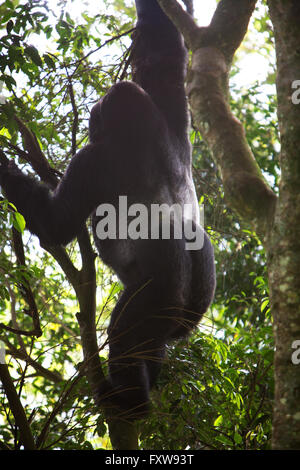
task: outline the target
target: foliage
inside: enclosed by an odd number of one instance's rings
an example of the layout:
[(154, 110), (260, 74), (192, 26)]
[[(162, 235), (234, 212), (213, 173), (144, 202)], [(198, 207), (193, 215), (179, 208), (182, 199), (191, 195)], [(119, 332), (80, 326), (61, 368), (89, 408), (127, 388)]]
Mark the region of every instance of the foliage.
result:
[[(154, 413), (141, 427), (141, 448), (158, 449), (269, 449), (271, 405), (273, 389), (272, 372), (273, 346), (269, 314), (264, 251), (255, 233), (240, 224), (236, 216), (227, 207), (217, 170), (212, 163), (209, 152), (198, 133), (193, 132), (191, 138), (194, 148), (194, 171), (199, 199), (205, 203), (205, 223), (215, 243), (218, 283), (215, 302), (201, 329), (190, 340), (168, 348), (168, 360), (164, 366), (158, 385), (153, 392)], [(79, 19), (49, 2), (6, 0), (0, 4), (0, 79), (4, 84), (5, 103), (0, 104), (0, 146), (27, 171), (32, 171), (26, 162), (24, 146), (15, 117), (19, 117), (35, 135), (51, 166), (59, 173), (63, 172), (72, 154), (87, 141), (87, 112), (100, 95), (121, 76), (130, 76), (127, 67), (129, 34), (124, 34), (132, 28), (134, 9), (124, 5), (122, 0), (115, 0), (113, 13), (106, 11), (112, 2), (104, 2), (95, 16), (84, 11)], [(29, 420), (34, 437), (43, 449), (74, 449), (109, 448), (109, 441), (102, 415), (95, 409), (85, 378), (79, 373), (82, 354), (76, 317), (77, 300), (63, 273), (51, 256), (40, 248), (36, 238), (24, 232), (23, 237), (27, 266), (19, 266), (11, 242), (11, 225), (23, 232), (25, 223), (10, 204), (0, 200), (0, 322), (9, 327), (31, 331), (32, 323), (22, 291), (24, 280), (30, 283), (41, 319), (42, 337), (21, 336), (1, 327), (0, 340), (4, 342), (9, 369)], [(262, 101), (260, 94), (260, 85), (256, 84), (245, 92), (232, 89), (232, 104), (239, 118), (243, 120), (251, 145), (261, 166), (276, 189), (279, 175), (275, 162), (277, 135), (274, 113), (274, 98), (272, 94)], [(105, 345), (105, 328), (109, 313), (121, 288), (114, 276), (99, 261), (98, 267), (98, 317), (99, 345)], [(20, 449), (19, 435), (5, 393), (0, 392), (0, 448)], [(68, 251), (75, 263), (79, 264), (76, 244), (70, 244)], [(106, 350), (104, 346), (101, 352), (105, 366)]]
[(273, 347), (271, 325), (260, 327), (259, 333), (252, 329), (232, 328), (232, 338), (219, 339), (217, 334), (198, 333), (189, 341), (188, 346), (184, 343), (169, 348), (168, 360), (160, 377), (158, 387), (154, 393), (156, 410), (152, 418), (145, 425), (141, 436), (142, 444), (145, 448), (174, 450), (179, 449), (206, 449), (225, 450), (266, 449), (270, 448), (271, 417), (273, 388), (272, 367)]

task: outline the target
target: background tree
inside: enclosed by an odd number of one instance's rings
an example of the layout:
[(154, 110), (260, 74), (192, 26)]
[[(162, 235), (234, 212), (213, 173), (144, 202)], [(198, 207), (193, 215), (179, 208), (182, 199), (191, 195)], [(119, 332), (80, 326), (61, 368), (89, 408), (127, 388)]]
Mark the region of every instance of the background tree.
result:
[[(231, 88), (229, 96), (228, 83), (237, 66), (230, 68), (234, 52), (242, 40), (256, 2), (246, 0), (221, 0), (210, 27), (198, 29), (174, 1), (164, 2), (185, 34), (193, 53), (193, 61), (188, 86), (193, 117), (194, 172), (200, 201), (205, 203), (206, 226), (215, 242), (218, 284), (214, 305), (191, 340), (168, 348), (168, 359), (153, 394), (154, 412), (140, 428), (140, 448), (167, 449), (270, 449), (273, 390), (273, 339), (266, 278), (266, 259), (270, 254), (274, 211), (277, 207), (279, 166), (275, 99), (272, 93), (261, 101), (257, 84), (246, 91)], [(0, 338), (5, 345), (7, 365), (0, 365), (2, 392), (0, 396), (0, 448), (86, 449), (110, 447), (106, 419), (90, 398), (106, 367), (105, 326), (121, 287), (116, 278), (95, 256), (89, 237), (89, 226), (81, 238), (64, 249), (38, 246), (37, 239), (25, 232), (23, 219), (6, 200), (0, 202), (1, 227), (0, 238)], [(0, 79), (4, 84), (6, 99), (2, 99), (0, 122), (1, 149), (29, 171), (54, 187), (73, 153), (87, 142), (87, 121), (90, 107), (116, 80), (130, 78), (129, 57), (130, 33), (134, 25), (135, 9), (124, 5), (122, 0), (104, 1), (96, 15), (84, 11), (78, 19), (62, 6), (52, 11), (53, 3), (6, 1), (0, 4)], [(114, 447), (133, 448), (137, 446), (137, 429), (119, 426), (110, 423), (109, 434)], [(265, 52), (269, 53), (273, 46), (268, 10), (254, 12), (258, 30), (266, 37)], [(291, 345), (285, 337), (288, 350), (284, 351), (293, 383), (297, 385), (297, 366), (291, 364)], [(298, 448), (290, 433), (293, 418), (289, 417), (288, 430), (285, 434), (286, 445), (274, 441), (274, 447)], [(241, 126), (230, 112), (229, 105), (246, 129), (247, 143)], [(289, 330), (281, 327), (279, 336), (288, 334)], [(272, 191), (261, 174), (261, 170), (272, 185)], [(197, 40), (196, 46), (191, 46), (190, 38)], [(248, 51), (254, 46), (250, 42), (244, 49)], [(297, 416), (294, 396), (293, 415)]]

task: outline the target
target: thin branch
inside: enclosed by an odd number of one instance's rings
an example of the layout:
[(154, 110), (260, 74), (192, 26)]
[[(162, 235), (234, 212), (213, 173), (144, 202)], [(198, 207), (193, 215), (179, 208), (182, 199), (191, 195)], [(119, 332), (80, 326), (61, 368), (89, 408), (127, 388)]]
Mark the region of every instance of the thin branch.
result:
[(106, 379), (102, 369), (99, 354), (99, 350), (95, 326), (95, 318), (89, 318), (89, 308), (85, 312), (82, 308), (81, 312), (76, 313), (77, 320), (79, 324), (84, 358), (83, 367), (87, 377), (95, 402), (98, 402), (99, 391), (101, 390), (101, 386), (105, 383)]
[(0, 323), (0, 329), (14, 333), (19, 335), (28, 336), (26, 337), (36, 336), (36, 337), (40, 336), (39, 332), (34, 329), (30, 331), (26, 330), (17, 329), (6, 325), (4, 323)]
[[(29, 284), (27, 281), (23, 280), (21, 284), (21, 290), (25, 299), (28, 304), (29, 308), (26, 312), (31, 316), (36, 334), (37, 337), (40, 337), (42, 335), (42, 331), (40, 325), (39, 315), (38, 310), (33, 293)], [(22, 235), (14, 228), (12, 228), (12, 233), (13, 245), (17, 260), (17, 265), (26, 267), (24, 248), (23, 244)]]
[(186, 9), (187, 13), (193, 17), (194, 17), (194, 0), (183, 0), (183, 3), (186, 5)]
[[(11, 317), (12, 324), (13, 328), (17, 329), (21, 329), (20, 328), (17, 321), (16, 308), (16, 296), (10, 284), (9, 280), (5, 279), (4, 282), (9, 292), (10, 297)], [(20, 350), (24, 353), (26, 353), (26, 347), (21, 335), (18, 335), (17, 338), (20, 348)], [(5, 271), (0, 268), (4, 273), (5, 275)]]
[(127, 71), (129, 67), (132, 60), (133, 46), (132, 44), (125, 52), (125, 53), (122, 60), (121, 61), (117, 71), (116, 75), (114, 79), (114, 82), (116, 82), (120, 73), (123, 67), (123, 70), (120, 76), (119, 80), (122, 81), (125, 79)]
[(25, 450), (35, 450), (36, 448), (35, 444), (27, 418), (23, 407), (10, 375), (7, 364), (0, 364), (0, 379), (3, 385), (5, 393), (7, 397), (10, 407), (20, 432), (20, 440), (24, 446)]
[(89, 57), (89, 56), (98, 51), (102, 48), (111, 43), (121, 38), (130, 34), (135, 31), (135, 28), (131, 28), (131, 29), (125, 32), (111, 38), (106, 41), (98, 47), (95, 49), (86, 54), (86, 55), (72, 64), (70, 65), (75, 65), (77, 66), (75, 72), (83, 61)]
[(74, 120), (73, 118), (72, 129), (72, 142), (71, 147), (72, 151), (72, 155), (75, 155), (77, 150), (77, 145), (76, 140), (78, 128), (79, 116), (74, 94), (73, 86), (71, 78), (69, 75), (67, 67), (66, 66), (66, 71), (68, 79), (68, 90), (72, 107), (73, 114)]
[(40, 146), (36, 137), (32, 131), (29, 128), (19, 117), (15, 115), (14, 118), (19, 128), (19, 130), (23, 138), (25, 150), (27, 151), (28, 155), (28, 162), (43, 181), (51, 187), (55, 187), (58, 181), (54, 171), (50, 166), (45, 156), (41, 150)]
[(29, 365), (36, 370), (37, 374), (55, 383), (62, 382), (63, 378), (60, 373), (56, 371), (52, 371), (44, 367), (27, 354), (27, 352), (17, 348), (9, 342), (6, 338), (2, 338), (2, 340), (6, 345), (8, 349), (8, 354), (10, 354), (14, 357), (26, 362)]
[(71, 382), (70, 386), (63, 391), (58, 401), (55, 405), (38, 437), (36, 441), (36, 445), (37, 449), (41, 449), (47, 437), (51, 423), (62, 409), (65, 402), (68, 398), (71, 393), (73, 389), (77, 384), (81, 378), (81, 374), (77, 373), (75, 377)]
[(51, 246), (41, 243), (41, 247), (50, 253), (58, 263), (66, 275), (67, 278), (73, 287), (74, 287), (80, 283), (80, 272), (73, 264), (65, 249), (61, 246)]

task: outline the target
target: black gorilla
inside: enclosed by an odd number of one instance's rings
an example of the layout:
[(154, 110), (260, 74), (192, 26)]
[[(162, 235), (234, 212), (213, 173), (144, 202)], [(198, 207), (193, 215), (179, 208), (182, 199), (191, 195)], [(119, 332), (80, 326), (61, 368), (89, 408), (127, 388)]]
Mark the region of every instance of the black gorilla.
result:
[[(103, 261), (113, 268), (124, 285), (124, 291), (112, 314), (109, 329), (109, 380), (106, 386), (108, 400), (132, 417), (142, 416), (147, 410), (150, 390), (157, 376), (167, 342), (185, 335), (198, 323), (213, 298), (215, 286), (214, 252), (207, 236), (199, 226), (199, 211), (191, 171), (191, 151), (188, 135), (188, 115), (184, 84), (186, 64), (186, 54), (181, 35), (162, 11), (155, 0), (136, 0), (138, 19), (134, 42), (132, 66), (135, 82), (119, 82), (92, 108), (89, 126), (91, 142), (73, 157), (63, 178), (54, 192), (22, 173), (14, 164), (0, 166), (0, 182), (9, 200), (13, 202), (26, 219), (28, 228), (44, 242), (51, 244), (68, 244), (78, 233), (86, 220), (92, 213), (95, 242)], [(191, 204), (193, 225), (203, 236), (204, 242), (200, 249), (187, 250), (186, 237), (165, 239), (160, 232), (159, 239), (130, 239), (118, 236), (102, 240), (96, 235), (99, 219), (94, 210), (101, 204), (106, 203), (118, 208), (120, 194), (127, 197), (128, 206), (138, 203), (150, 208), (151, 204)]]

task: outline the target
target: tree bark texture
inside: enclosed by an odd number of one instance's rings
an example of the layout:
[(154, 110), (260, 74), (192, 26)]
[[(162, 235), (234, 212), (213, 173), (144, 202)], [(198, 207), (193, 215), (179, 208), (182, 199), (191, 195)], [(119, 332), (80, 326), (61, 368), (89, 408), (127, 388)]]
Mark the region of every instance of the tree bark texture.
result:
[(276, 351), (275, 356), (275, 397), (273, 427), (273, 449), (300, 449), (300, 366), (292, 362), (293, 345), (294, 341), (300, 340), (300, 109), (299, 105), (293, 103), (292, 96), (293, 90), (292, 85), (294, 81), (300, 78), (300, 2), (295, 0), (269, 0), (269, 9), (275, 33), (277, 64), (277, 81), (278, 113), (281, 141), (281, 180), (279, 197), (275, 215), (274, 229), (270, 235), (269, 258), (269, 280), (274, 321), (274, 330)]

